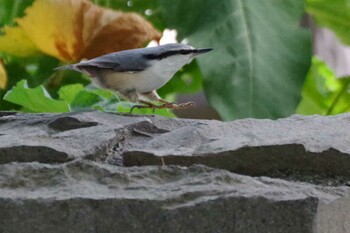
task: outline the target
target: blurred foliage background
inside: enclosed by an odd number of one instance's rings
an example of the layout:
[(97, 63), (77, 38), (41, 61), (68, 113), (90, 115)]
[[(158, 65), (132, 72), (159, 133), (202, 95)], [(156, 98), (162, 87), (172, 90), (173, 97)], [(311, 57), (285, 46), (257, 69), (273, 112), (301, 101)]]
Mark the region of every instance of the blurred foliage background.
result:
[[(210, 104), (220, 115), (223, 120), (230, 120), (249, 117), (258, 118), (277, 118), (289, 116), (294, 113), (330, 115), (350, 111), (349, 77), (336, 77), (331, 69), (321, 60), (312, 56), (311, 32), (299, 25), (306, 12), (313, 17), (317, 24), (334, 31), (344, 44), (349, 44), (350, 20), (350, 7), (345, 0), (223, 0), (219, 1), (215, 0), (96, 0), (90, 2), (85, 0), (1, 0), (0, 5), (0, 60), (0, 110), (14, 110), (30, 112), (65, 112), (92, 109), (116, 112), (128, 112), (133, 103), (121, 101), (114, 92), (98, 88), (91, 84), (89, 78), (76, 72), (54, 72), (55, 67), (108, 52), (145, 46), (152, 39), (159, 40), (160, 32), (167, 28), (177, 30), (177, 41), (185, 40), (194, 47), (213, 47), (214, 51), (196, 60), (179, 71), (172, 80), (159, 90), (160, 96), (172, 101), (177, 93), (195, 93), (203, 90)], [(167, 110), (157, 110), (156, 114), (174, 116), (172, 112)], [(137, 113), (150, 113), (153, 111), (142, 109)]]

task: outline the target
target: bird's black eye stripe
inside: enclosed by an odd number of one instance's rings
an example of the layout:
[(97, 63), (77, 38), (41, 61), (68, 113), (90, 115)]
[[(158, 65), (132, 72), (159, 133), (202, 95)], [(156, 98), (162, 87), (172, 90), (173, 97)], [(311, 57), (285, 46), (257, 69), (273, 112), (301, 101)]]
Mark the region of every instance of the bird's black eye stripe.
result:
[(143, 56), (148, 59), (160, 60), (166, 58), (170, 56), (179, 54), (184, 55), (191, 54), (195, 51), (193, 50), (186, 50), (182, 49), (184, 50), (172, 50), (163, 52), (159, 54), (144, 54)]

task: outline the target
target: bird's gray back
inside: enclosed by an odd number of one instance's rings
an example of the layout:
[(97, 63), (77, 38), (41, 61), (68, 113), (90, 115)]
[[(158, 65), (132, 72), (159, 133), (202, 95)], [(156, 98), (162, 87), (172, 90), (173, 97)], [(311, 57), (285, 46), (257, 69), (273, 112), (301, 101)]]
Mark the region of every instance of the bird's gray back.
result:
[(87, 67), (91, 68), (95, 67), (101, 69), (111, 70), (115, 72), (133, 72), (142, 71), (151, 65), (150, 60), (162, 59), (168, 56), (179, 53), (186, 53), (184, 52), (189, 51), (192, 47), (182, 44), (174, 44), (167, 44), (155, 47), (142, 48), (138, 49), (127, 50), (113, 53), (101, 56), (94, 59), (77, 64), (78, 68), (83, 68)]
[(150, 64), (144, 59), (139, 54), (132, 50), (129, 51), (123, 51), (109, 54), (101, 56), (91, 60), (79, 63), (78, 67), (82, 68), (83, 67), (97, 67), (95, 68), (110, 70), (116, 72), (131, 72), (142, 71), (146, 69)]

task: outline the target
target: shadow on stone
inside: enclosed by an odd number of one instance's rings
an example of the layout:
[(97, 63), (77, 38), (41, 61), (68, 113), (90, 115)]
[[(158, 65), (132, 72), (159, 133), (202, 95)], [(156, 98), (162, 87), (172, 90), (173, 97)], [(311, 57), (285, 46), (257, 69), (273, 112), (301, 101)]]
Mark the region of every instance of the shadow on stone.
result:
[(98, 125), (98, 123), (96, 122), (92, 122), (80, 121), (79, 119), (72, 117), (67, 116), (65, 117), (59, 117), (56, 119), (50, 122), (48, 125), (50, 128), (59, 131), (65, 131), (75, 129), (90, 127)]

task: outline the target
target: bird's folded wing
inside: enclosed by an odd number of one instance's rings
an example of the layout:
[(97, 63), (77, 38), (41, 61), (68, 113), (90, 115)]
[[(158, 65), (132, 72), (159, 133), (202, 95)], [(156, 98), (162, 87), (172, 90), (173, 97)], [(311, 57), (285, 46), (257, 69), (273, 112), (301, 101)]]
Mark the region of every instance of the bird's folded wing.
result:
[(103, 69), (111, 70), (117, 72), (132, 72), (141, 71), (145, 70), (148, 66), (147, 62), (146, 62), (140, 58), (131, 57), (125, 56), (121, 57), (113, 53), (111, 54), (105, 55), (88, 61), (82, 62), (77, 65), (79, 68), (86, 67), (96, 68)]

